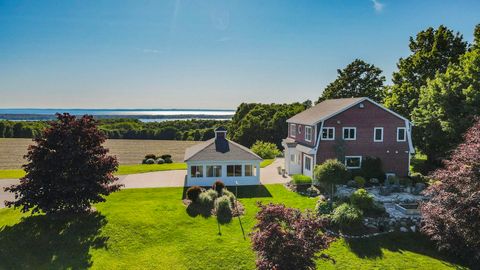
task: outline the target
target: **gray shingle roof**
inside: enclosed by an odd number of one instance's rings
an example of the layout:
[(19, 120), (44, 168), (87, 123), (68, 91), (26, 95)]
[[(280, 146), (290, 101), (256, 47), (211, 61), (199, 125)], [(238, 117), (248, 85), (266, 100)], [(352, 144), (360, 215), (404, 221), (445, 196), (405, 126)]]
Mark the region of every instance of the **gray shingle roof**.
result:
[(365, 96), (361, 98), (353, 98), (331, 99), (327, 100), (320, 103), (294, 116), (287, 120), (287, 122), (308, 125), (312, 125), (337, 112), (354, 104), (366, 99)]
[(239, 160), (263, 160), (259, 156), (254, 153), (249, 149), (241, 145), (230, 140), (226, 140), (229, 145), (229, 151), (224, 153), (216, 151), (215, 141), (215, 137), (209, 140), (195, 145), (191, 147), (186, 149), (185, 154), (184, 161), (200, 161), (207, 160), (216, 161)]

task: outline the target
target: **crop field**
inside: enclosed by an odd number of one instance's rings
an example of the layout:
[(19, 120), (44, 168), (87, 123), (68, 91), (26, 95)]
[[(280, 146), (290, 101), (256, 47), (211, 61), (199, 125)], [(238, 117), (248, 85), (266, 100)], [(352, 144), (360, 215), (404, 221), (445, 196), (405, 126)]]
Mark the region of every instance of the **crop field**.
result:
[[(110, 149), (110, 154), (117, 156), (117, 157), (121, 165), (132, 164), (139, 164), (144, 156), (149, 153), (156, 154), (170, 154), (175, 162), (183, 162), (183, 158), (185, 149), (199, 142), (193, 141), (181, 141), (159, 140), (115, 140), (107, 140), (104, 146)], [(27, 151), (28, 145), (32, 144), (32, 139), (6, 138), (0, 138), (0, 169), (18, 169), (26, 162), (23, 158)]]

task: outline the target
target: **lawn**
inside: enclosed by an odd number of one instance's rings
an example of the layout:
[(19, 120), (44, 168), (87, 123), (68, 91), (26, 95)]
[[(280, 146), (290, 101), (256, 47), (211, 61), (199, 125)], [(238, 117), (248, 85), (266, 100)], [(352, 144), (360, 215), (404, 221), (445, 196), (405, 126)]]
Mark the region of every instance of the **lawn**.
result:
[[(219, 226), (214, 217), (189, 216), (182, 202), (183, 188), (160, 188), (156, 189), (128, 189), (115, 193), (108, 197), (107, 202), (96, 205), (97, 213), (82, 217), (62, 219), (51, 219), (44, 216), (25, 217), (16, 210), (6, 209), (0, 210), (0, 269), (81, 269), (85, 268), (104, 269), (254, 269), (255, 254), (251, 250), (249, 238), (244, 239), (239, 219), (233, 219), (231, 223)], [(435, 252), (431, 244), (416, 234), (396, 234), (359, 242), (337, 241), (326, 251), (336, 262), (318, 260), (318, 267), (328, 269), (453, 269), (457, 266), (445, 260)], [(257, 210), (256, 202), (282, 202), (289, 206), (304, 209), (313, 209), (315, 200), (286, 190), (283, 185), (270, 185), (266, 186), (239, 188), (239, 197), (246, 209), (246, 214), (241, 219), (241, 223), (247, 235), (255, 222), (254, 216)]]
[[(187, 166), (186, 163), (171, 163), (169, 164), (142, 164), (124, 165), (120, 165), (116, 175), (122, 175), (142, 173), (152, 172), (156, 171), (179, 170), (186, 170)], [(5, 170), (0, 170), (0, 179), (17, 179), (23, 177), (26, 173), (21, 169), (7, 169)], [(273, 163), (274, 159), (267, 159), (261, 162), (260, 167), (263, 168)]]

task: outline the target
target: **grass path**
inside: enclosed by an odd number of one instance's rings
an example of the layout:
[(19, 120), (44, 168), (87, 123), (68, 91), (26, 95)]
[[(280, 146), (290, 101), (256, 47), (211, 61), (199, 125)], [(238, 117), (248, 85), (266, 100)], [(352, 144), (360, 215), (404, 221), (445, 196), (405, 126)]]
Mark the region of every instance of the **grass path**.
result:
[[(184, 188), (158, 188), (156, 189), (137, 189), (123, 190), (108, 197), (107, 202), (96, 205), (97, 214), (67, 219), (51, 219), (44, 216), (27, 217), (16, 210), (6, 209), (0, 210), (0, 269), (81, 269), (85, 268), (104, 269), (255, 269), (255, 255), (251, 250), (249, 238), (244, 240), (238, 218), (230, 223), (219, 227), (214, 217), (189, 216), (181, 201)], [(337, 241), (327, 251), (337, 262), (318, 261), (318, 269), (455, 269), (456, 265), (450, 263), (436, 253), (430, 243), (417, 234), (408, 233), (391, 235), (358, 242)], [(256, 201), (283, 203), (289, 206), (304, 209), (313, 209), (315, 200), (286, 190), (283, 185), (269, 185), (256, 187), (239, 187), (239, 197), (246, 210), (246, 214), (241, 219), (245, 232), (249, 233), (255, 222), (254, 216), (257, 210)]]
[[(122, 175), (143, 173), (159, 171), (176, 170), (186, 170), (187, 168), (186, 163), (172, 163), (170, 164), (152, 164), (148, 165), (144, 164), (120, 165), (116, 175)], [(5, 170), (0, 170), (0, 179), (17, 179), (23, 177), (26, 173), (21, 169), (7, 169)], [(261, 162), (260, 167), (263, 168), (273, 163), (274, 159), (267, 159)]]

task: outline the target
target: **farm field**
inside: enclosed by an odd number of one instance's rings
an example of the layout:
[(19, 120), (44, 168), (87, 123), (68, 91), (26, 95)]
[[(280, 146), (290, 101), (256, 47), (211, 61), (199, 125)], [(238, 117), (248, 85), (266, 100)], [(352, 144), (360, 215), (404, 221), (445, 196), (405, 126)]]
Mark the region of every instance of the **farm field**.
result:
[[(110, 149), (110, 154), (116, 155), (121, 165), (139, 164), (145, 155), (150, 153), (155, 154), (171, 154), (174, 162), (183, 162), (183, 158), (185, 149), (199, 142), (191, 141), (157, 140), (117, 140), (113, 139), (106, 141), (105, 146)], [(5, 169), (19, 169), (25, 162), (23, 158), (27, 151), (28, 146), (33, 143), (31, 139), (9, 138), (0, 138), (0, 170)]]
[[(0, 269), (173, 269), (255, 269), (255, 255), (251, 248), (249, 235), (255, 222), (258, 201), (282, 203), (290, 207), (313, 210), (316, 200), (287, 190), (283, 185), (268, 185), (263, 186), (240, 187), (238, 191), (239, 199), (245, 207), (246, 213), (240, 220), (236, 218), (227, 224), (219, 225), (215, 217), (206, 218), (189, 214), (182, 202), (184, 188), (126, 189), (115, 193), (109, 196), (106, 202), (94, 205), (99, 212), (85, 216), (77, 216), (70, 218), (49, 218), (43, 215), (28, 216), (12, 209), (0, 209)], [(317, 260), (317, 269), (466, 269), (436, 252), (432, 244), (419, 234), (409, 233), (395, 233), (364, 240), (351, 241), (337, 240), (325, 253), (331, 256), (336, 262)], [(241, 225), (245, 231), (244, 239)]]

